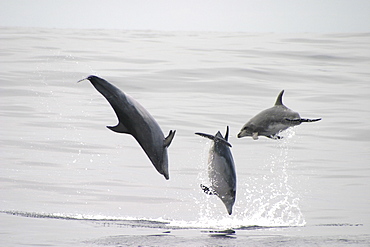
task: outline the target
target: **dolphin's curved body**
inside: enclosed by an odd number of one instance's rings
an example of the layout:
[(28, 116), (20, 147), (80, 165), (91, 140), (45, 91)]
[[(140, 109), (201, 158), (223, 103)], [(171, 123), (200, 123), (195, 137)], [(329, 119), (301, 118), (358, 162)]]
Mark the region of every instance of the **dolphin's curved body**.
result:
[(210, 187), (205, 186), (201, 184), (201, 188), (202, 188), (204, 192), (210, 195), (217, 195), (222, 201), (226, 207), (229, 215), (231, 215), (233, 206), (235, 202), (236, 192), (236, 175), (234, 162), (232, 154), (230, 149), (231, 145), (228, 141), (229, 128), (227, 125), (227, 130), (224, 138), (219, 130), (215, 136), (207, 134), (201, 133), (194, 133), (196, 134), (213, 140), (213, 143), (211, 147), (209, 152), (208, 167), (208, 174), (211, 185)]
[(171, 143), (174, 137), (176, 131), (170, 131), (168, 136), (165, 138), (163, 133), (160, 127), (156, 121), (146, 109), (134, 99), (130, 96), (126, 94), (116, 87), (105, 80), (96, 76), (92, 75), (82, 80), (89, 80), (92, 84), (107, 100), (115, 111), (119, 121), (116, 126), (106, 126), (111, 130), (118, 133), (130, 134), (135, 138), (149, 158), (156, 169), (160, 173), (168, 180), (169, 178), (167, 149)]
[(299, 113), (293, 111), (285, 106), (282, 102), (282, 97), (284, 93), (284, 90), (282, 90), (277, 98), (274, 106), (261, 112), (248, 121), (242, 128), (238, 135), (238, 139), (247, 136), (252, 136), (253, 140), (257, 140), (259, 136), (265, 136), (269, 138), (276, 139), (281, 139), (279, 133), (290, 127), (294, 126), (299, 125), (303, 122), (315, 122), (321, 120), (321, 118), (317, 119), (305, 119), (300, 117)]

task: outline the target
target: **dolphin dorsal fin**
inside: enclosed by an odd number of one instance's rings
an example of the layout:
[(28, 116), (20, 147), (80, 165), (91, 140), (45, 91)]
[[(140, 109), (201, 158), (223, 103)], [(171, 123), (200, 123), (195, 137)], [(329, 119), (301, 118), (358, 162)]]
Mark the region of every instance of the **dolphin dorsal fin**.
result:
[(172, 131), (171, 129), (169, 133), (169, 134), (164, 140), (163, 146), (166, 147), (168, 147), (171, 143), (173, 139), (176, 132), (176, 130)]
[(225, 136), (225, 140), (228, 141), (229, 133), (229, 127), (228, 125), (226, 131)]
[(282, 99), (283, 93), (284, 95), (284, 90), (282, 90), (279, 94), (276, 100), (275, 105), (283, 105)]

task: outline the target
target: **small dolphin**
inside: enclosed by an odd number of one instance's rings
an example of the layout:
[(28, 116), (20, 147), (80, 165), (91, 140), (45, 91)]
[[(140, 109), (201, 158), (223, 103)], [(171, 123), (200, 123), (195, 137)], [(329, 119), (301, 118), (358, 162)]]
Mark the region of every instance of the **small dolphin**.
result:
[(207, 134), (201, 133), (195, 133), (195, 134), (214, 140), (209, 152), (208, 167), (208, 174), (211, 184), (210, 188), (201, 184), (201, 187), (204, 192), (210, 195), (217, 195), (222, 201), (225, 205), (229, 215), (233, 214), (232, 213), (232, 208), (235, 202), (236, 192), (236, 175), (234, 162), (232, 154), (230, 149), (231, 145), (228, 141), (229, 129), (228, 125), (224, 139), (222, 135), (219, 130), (215, 136)]
[(105, 80), (96, 76), (92, 75), (79, 81), (89, 80), (92, 84), (108, 101), (114, 110), (118, 118), (119, 122), (116, 126), (106, 126), (111, 130), (118, 133), (130, 134), (135, 138), (147, 155), (158, 172), (164, 176), (168, 180), (169, 178), (167, 149), (173, 140), (176, 130), (174, 131), (170, 130), (169, 135), (165, 138), (163, 133), (159, 125), (146, 109), (130, 96), (124, 93), (119, 89)]
[(276, 139), (282, 139), (278, 134), (284, 130), (290, 127), (294, 126), (299, 125), (303, 122), (315, 122), (321, 120), (321, 118), (317, 119), (304, 119), (300, 117), (299, 113), (293, 111), (286, 107), (282, 102), (282, 97), (285, 90), (282, 90), (277, 98), (274, 106), (261, 112), (248, 121), (242, 128), (237, 136), (240, 138), (247, 136), (252, 136), (253, 140), (257, 140), (259, 136), (265, 136), (269, 138)]

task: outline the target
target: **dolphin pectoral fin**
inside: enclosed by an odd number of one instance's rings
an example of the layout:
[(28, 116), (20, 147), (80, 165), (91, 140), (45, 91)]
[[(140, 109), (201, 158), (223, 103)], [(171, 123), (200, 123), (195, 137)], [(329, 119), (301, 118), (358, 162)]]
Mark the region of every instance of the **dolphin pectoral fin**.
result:
[(258, 140), (258, 132), (253, 132), (252, 137), (254, 140)]
[(215, 136), (214, 141), (218, 141), (230, 147), (232, 147), (232, 145), (227, 141), (226, 140), (219, 137)]
[(202, 184), (200, 184), (200, 186), (204, 193), (206, 193), (208, 195), (218, 195), (216, 191), (213, 190), (213, 189), (206, 186)]
[(212, 135), (198, 132), (195, 133), (195, 134), (203, 137), (208, 138), (212, 140), (214, 140), (216, 137)]
[(201, 133), (198, 132), (194, 134), (207, 138), (208, 138), (216, 142), (217, 141), (218, 141), (230, 147), (232, 147), (232, 145), (227, 141), (226, 140), (219, 137), (208, 134), (202, 133)]
[(119, 133), (131, 134), (124, 124), (123, 125), (120, 121), (116, 126), (108, 126), (106, 127), (113, 131)]
[(163, 145), (164, 147), (168, 147), (171, 143), (175, 135), (176, 131), (177, 130), (172, 131), (171, 129), (169, 133), (169, 134), (165, 139)]

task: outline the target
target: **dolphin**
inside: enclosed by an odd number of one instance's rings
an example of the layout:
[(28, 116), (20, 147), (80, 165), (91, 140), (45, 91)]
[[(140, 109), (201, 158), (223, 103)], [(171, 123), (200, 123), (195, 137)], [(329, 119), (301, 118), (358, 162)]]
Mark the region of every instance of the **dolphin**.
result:
[(208, 174), (211, 185), (212, 186), (208, 187), (202, 184), (200, 185), (202, 189), (206, 194), (213, 195), (217, 195), (222, 201), (226, 207), (228, 214), (231, 215), (232, 213), (232, 208), (235, 202), (236, 192), (236, 175), (234, 162), (232, 154), (230, 149), (231, 145), (228, 141), (229, 129), (228, 125), (225, 136), (225, 139), (219, 131), (218, 131), (215, 136), (198, 132), (194, 134), (196, 134), (213, 140), (213, 143), (211, 147), (209, 152), (208, 165)]
[(293, 111), (285, 106), (282, 102), (282, 97), (284, 93), (283, 89), (279, 94), (277, 98), (274, 106), (268, 109), (264, 110), (255, 116), (246, 123), (238, 134), (238, 139), (247, 136), (252, 136), (253, 140), (257, 140), (259, 136), (265, 136), (272, 139), (280, 139), (282, 138), (279, 133), (290, 127), (294, 126), (299, 125), (303, 122), (315, 122), (321, 120), (321, 118), (315, 119), (305, 119), (300, 117), (299, 113)]
[(91, 75), (79, 81), (89, 80), (94, 87), (106, 98), (114, 110), (118, 118), (119, 123), (115, 126), (106, 126), (111, 130), (118, 133), (129, 134), (133, 136), (140, 145), (158, 172), (164, 176), (168, 180), (169, 178), (167, 149), (173, 140), (176, 130), (170, 130), (169, 135), (165, 138), (163, 133), (159, 125), (149, 112), (140, 104), (134, 99), (107, 81), (94, 75)]

